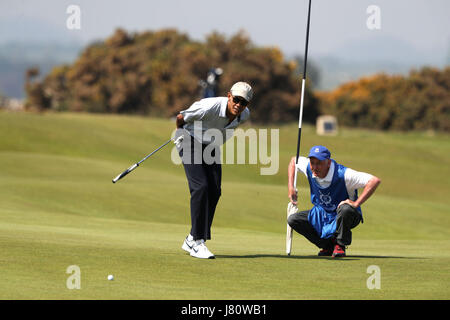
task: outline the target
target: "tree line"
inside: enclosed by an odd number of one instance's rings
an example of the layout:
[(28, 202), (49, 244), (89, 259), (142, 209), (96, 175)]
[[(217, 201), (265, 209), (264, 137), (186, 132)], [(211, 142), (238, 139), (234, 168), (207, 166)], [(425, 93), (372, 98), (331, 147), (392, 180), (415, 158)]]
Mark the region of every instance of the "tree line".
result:
[[(174, 116), (200, 98), (198, 80), (204, 78), (211, 67), (221, 67), (224, 72), (218, 85), (219, 95), (225, 95), (234, 82), (245, 81), (251, 84), (256, 93), (250, 107), (252, 111), (251, 121), (262, 124), (298, 121), (301, 77), (301, 58), (287, 60), (277, 47), (259, 47), (253, 44), (243, 31), (230, 37), (214, 32), (207, 36), (204, 42), (195, 41), (174, 29), (129, 33), (122, 29), (118, 29), (107, 39), (90, 44), (73, 64), (54, 67), (49, 74), (41, 76), (38, 68), (30, 68), (26, 74), (26, 108), (32, 110), (77, 111), (104, 113), (136, 114), (165, 117)], [(335, 114), (342, 125), (384, 129), (433, 129), (449, 131), (449, 98), (450, 68), (440, 70), (429, 68), (411, 72), (408, 76), (390, 76), (382, 74), (345, 84), (330, 92), (314, 92), (314, 84), (319, 76), (318, 68), (308, 66), (308, 73), (315, 76), (307, 84), (305, 94), (305, 110), (302, 121), (313, 123), (319, 114)]]
[(320, 113), (336, 115), (339, 123), (345, 126), (352, 126), (385, 130), (423, 130), (450, 131), (450, 66), (440, 70), (436, 68), (425, 67), (419, 70), (412, 70), (407, 76), (379, 74), (363, 78), (357, 81), (347, 83), (330, 92), (316, 93), (320, 102)]
[[(204, 78), (211, 67), (221, 67), (224, 71), (217, 91), (222, 95), (226, 95), (232, 84), (238, 81), (245, 81), (251, 84), (256, 94), (251, 104), (253, 121), (258, 123), (285, 122), (297, 117), (300, 92), (294, 71), (297, 66), (294, 61), (285, 61), (282, 53), (278, 48), (272, 47), (261, 48), (254, 45), (244, 33), (240, 32), (228, 38), (218, 33), (211, 33), (204, 42), (193, 41), (187, 35), (172, 29), (131, 34), (119, 28), (112, 36), (103, 41), (89, 45), (72, 65), (63, 65), (56, 67), (45, 77), (39, 77), (39, 70), (35, 68), (29, 69), (26, 76), (27, 107), (41, 110), (97, 112), (102, 113), (129, 113), (156, 116), (171, 117), (190, 106), (199, 96), (199, 79)], [(312, 106), (313, 110), (317, 109), (317, 102), (309, 86), (306, 95), (306, 102)], [(314, 120), (317, 115), (315, 110), (309, 117), (310, 122)]]

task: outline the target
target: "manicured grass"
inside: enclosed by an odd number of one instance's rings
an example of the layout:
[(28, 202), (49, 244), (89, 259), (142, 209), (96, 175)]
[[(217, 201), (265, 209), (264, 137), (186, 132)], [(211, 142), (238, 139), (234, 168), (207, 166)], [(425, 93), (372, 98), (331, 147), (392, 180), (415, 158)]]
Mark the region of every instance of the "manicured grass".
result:
[[(224, 165), (222, 196), (216, 212), (212, 239), (207, 245), (218, 259), (208, 261), (193, 259), (180, 248), (189, 228), (189, 195), (183, 168), (170, 162), (171, 145), (162, 150), (117, 184), (110, 183), (113, 177), (167, 140), (173, 130), (173, 121), (125, 116), (74, 114), (38, 114), (0, 112), (0, 239), (2, 275), (0, 279), (0, 299), (450, 299), (450, 291), (447, 286), (450, 275), (449, 199), (450, 185), (450, 136), (441, 134), (431, 136), (419, 133), (385, 133), (363, 130), (342, 129), (337, 137), (318, 137), (311, 126), (305, 126), (302, 138), (302, 155), (314, 144), (327, 144), (337, 161), (355, 169), (372, 173), (380, 177), (383, 182), (376, 194), (364, 205), (365, 223), (354, 229), (353, 243), (348, 250), (348, 257), (340, 260), (316, 257), (317, 249), (299, 235), (295, 234), (292, 256), (284, 255), (287, 195), (286, 178), (287, 165), (296, 148), (296, 124), (270, 128), (280, 130), (279, 173), (271, 176), (261, 176), (258, 165)], [(81, 269), (81, 290), (68, 290), (66, 268), (75, 264)], [(368, 278), (367, 268), (372, 265), (379, 266), (381, 273), (381, 289), (368, 290), (366, 283)], [(310, 206), (306, 180), (302, 177), (299, 181), (302, 210)], [(106, 281), (107, 274), (115, 274), (115, 281)]]

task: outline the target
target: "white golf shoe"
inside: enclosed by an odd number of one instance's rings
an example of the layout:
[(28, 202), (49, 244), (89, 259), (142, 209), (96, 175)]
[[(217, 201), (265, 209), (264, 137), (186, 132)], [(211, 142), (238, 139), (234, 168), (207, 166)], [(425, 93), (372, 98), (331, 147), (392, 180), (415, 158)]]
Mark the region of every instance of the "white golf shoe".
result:
[(182, 246), (182, 249), (189, 253), (191, 253), (192, 249), (195, 244), (195, 240), (194, 242), (193, 237), (189, 234), (185, 239)]
[(204, 240), (197, 240), (191, 250), (190, 255), (193, 257), (203, 259), (213, 259), (215, 258), (214, 254), (212, 254), (206, 246)]

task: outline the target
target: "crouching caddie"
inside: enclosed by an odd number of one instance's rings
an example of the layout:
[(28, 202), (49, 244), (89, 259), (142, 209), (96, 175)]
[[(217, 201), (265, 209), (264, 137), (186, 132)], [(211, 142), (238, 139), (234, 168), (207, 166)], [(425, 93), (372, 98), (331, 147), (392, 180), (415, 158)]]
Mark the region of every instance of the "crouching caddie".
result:
[[(381, 182), (379, 178), (370, 174), (356, 171), (339, 164), (331, 158), (331, 152), (324, 146), (313, 146), (310, 151), (308, 157), (299, 157), (296, 165), (294, 156), (288, 167), (290, 206), (296, 209), (288, 218), (288, 224), (320, 249), (319, 256), (325, 256), (342, 257), (346, 256), (345, 248), (352, 243), (352, 231), (363, 219), (361, 206), (374, 192)], [(314, 207), (310, 210), (298, 212), (297, 205), (297, 191), (294, 187), (294, 180), (295, 170), (299, 170), (307, 177), (310, 187), (311, 201)], [(362, 187), (362, 193), (358, 197), (358, 191)]]

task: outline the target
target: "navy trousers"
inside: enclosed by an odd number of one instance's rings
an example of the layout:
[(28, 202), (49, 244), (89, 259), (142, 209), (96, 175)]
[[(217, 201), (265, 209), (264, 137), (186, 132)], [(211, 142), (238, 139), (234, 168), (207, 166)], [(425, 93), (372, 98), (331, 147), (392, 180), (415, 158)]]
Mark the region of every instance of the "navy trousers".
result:
[[(201, 150), (202, 154), (207, 145), (201, 144), (191, 137), (190, 149), (186, 150), (185, 146), (179, 153), (182, 160), (188, 183), (190, 194), (191, 234), (195, 240), (203, 239), (206, 240), (211, 240), (211, 228), (217, 204), (221, 195), (221, 181), (222, 171), (220, 163), (207, 164), (199, 153)], [(186, 151), (190, 153), (187, 159)], [(214, 157), (214, 151), (210, 154)], [(184, 161), (189, 158), (191, 161)]]

